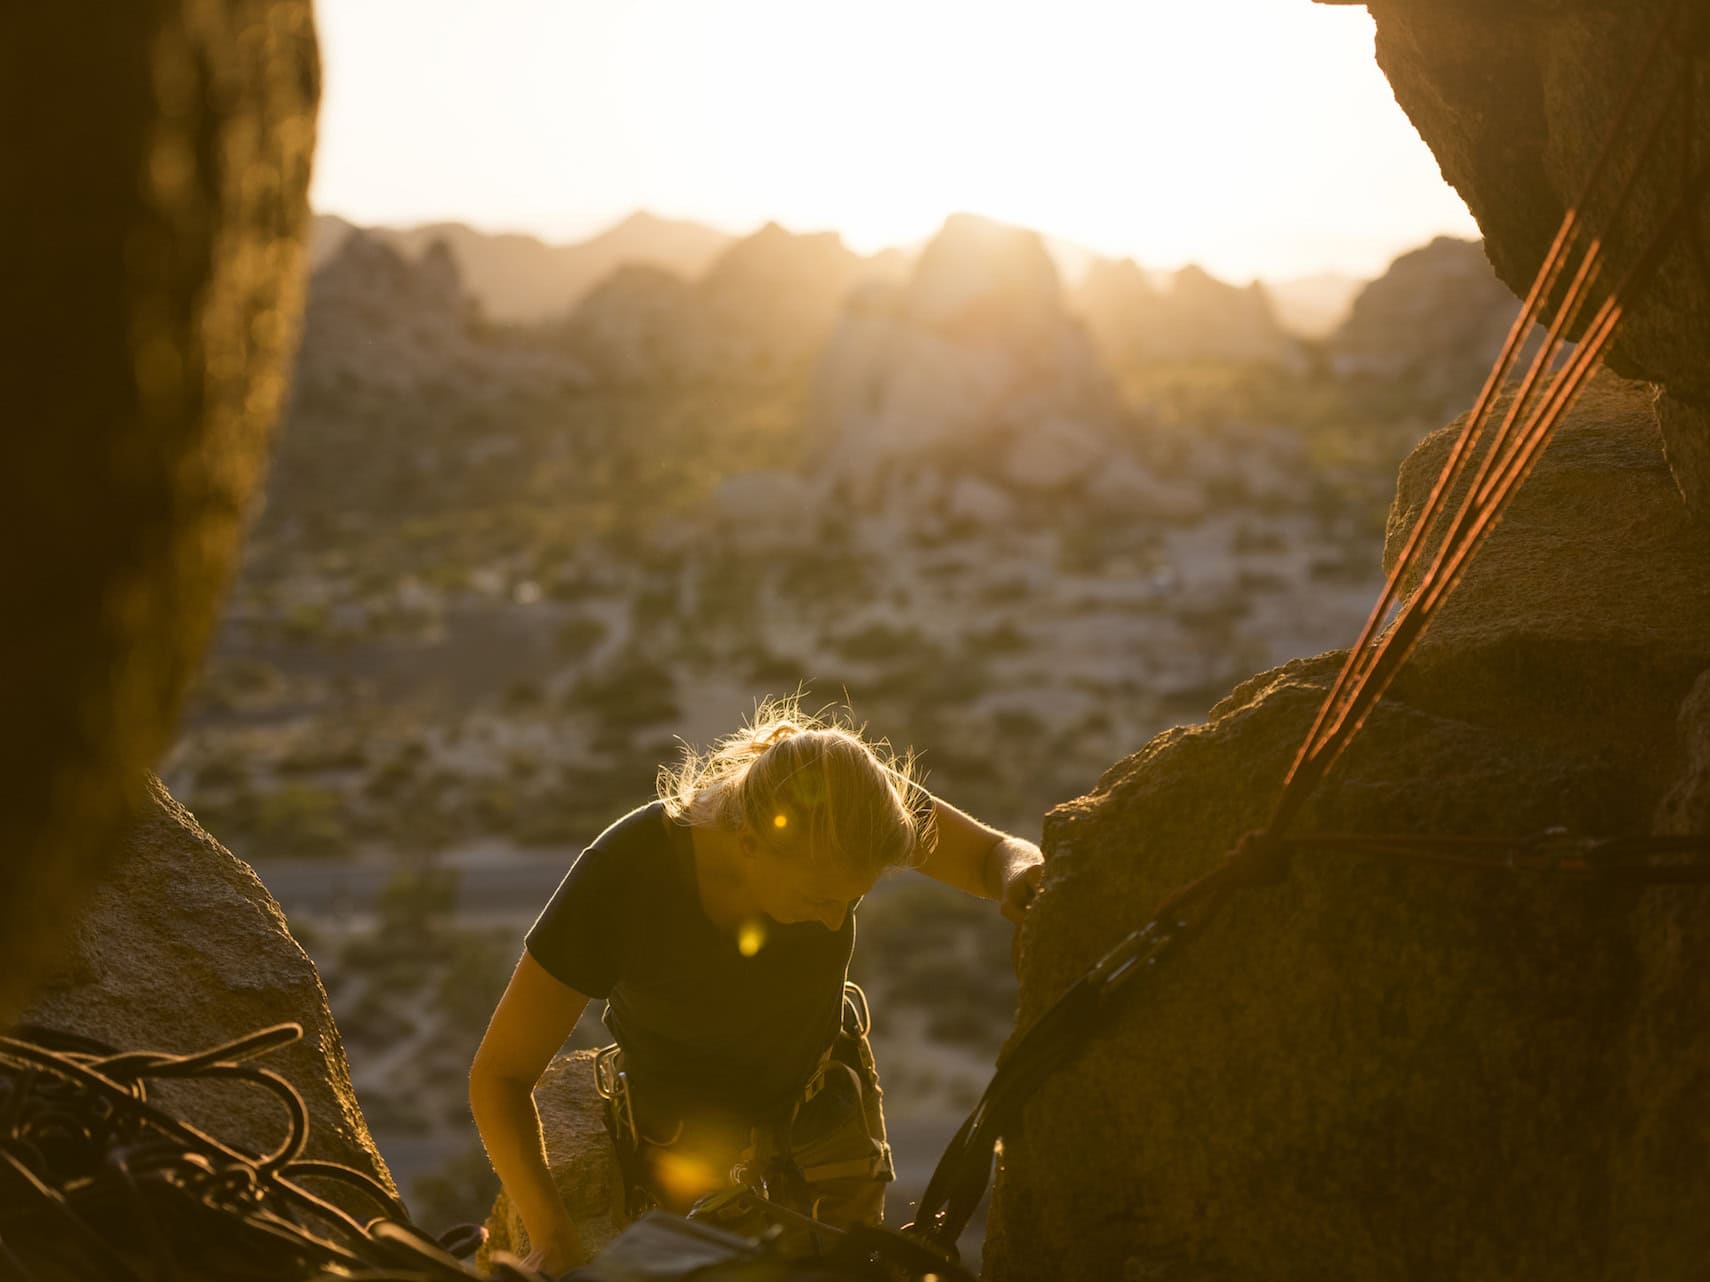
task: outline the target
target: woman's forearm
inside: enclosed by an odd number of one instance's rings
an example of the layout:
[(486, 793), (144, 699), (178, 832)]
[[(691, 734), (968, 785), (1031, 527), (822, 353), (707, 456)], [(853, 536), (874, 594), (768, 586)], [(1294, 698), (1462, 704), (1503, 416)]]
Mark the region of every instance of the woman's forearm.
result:
[(539, 1117), (529, 1085), (508, 1079), (471, 1074), (470, 1103), (476, 1125), (492, 1165), (523, 1222), (535, 1250), (547, 1246), (552, 1255), (573, 1251), (577, 1236), (574, 1223), (550, 1173)]

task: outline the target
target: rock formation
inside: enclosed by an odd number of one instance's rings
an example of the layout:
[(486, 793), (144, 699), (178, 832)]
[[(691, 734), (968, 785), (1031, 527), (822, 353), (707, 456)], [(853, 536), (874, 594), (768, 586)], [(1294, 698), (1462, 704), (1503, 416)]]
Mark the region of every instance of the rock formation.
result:
[(1474, 402), (1521, 306), (1495, 275), (1478, 243), (1444, 236), (1397, 258), (1382, 275), (1357, 295), (1349, 317), (1326, 342), (1331, 372), (1338, 378), (1370, 389), (1375, 397), (1416, 408), (1435, 421), (1452, 416)]
[[(592, 1050), (559, 1055), (548, 1068), (535, 1092), (550, 1169), (579, 1232), (580, 1242), (590, 1257), (617, 1235), (623, 1223), (624, 1189), (612, 1142), (603, 1125), (603, 1104), (595, 1091)], [(506, 1194), (501, 1192), (487, 1221), (490, 1237), (482, 1259), (495, 1249), (526, 1256), (527, 1232)]]
[(870, 283), (855, 292), (817, 365), (807, 426), (819, 469), (865, 492), (877, 491), (893, 468), (910, 469), (923, 458), (947, 455), (1001, 457), (1026, 435), (1050, 423), (1107, 434), (1120, 415), (1116, 394), (1083, 326), (1066, 312), (1056, 271), (1037, 234), (957, 214), (933, 237), (903, 286)]
[[(487, 316), (506, 324), (536, 324), (562, 319), (603, 279), (629, 265), (646, 265), (690, 278), (701, 276), (732, 243), (731, 235), (691, 221), (661, 218), (639, 210), (585, 240), (556, 245), (525, 234), (483, 232), (458, 223), (439, 223), (407, 228), (371, 228), (366, 230), (414, 260), (436, 243), (447, 244), (471, 295)], [(321, 216), (316, 218), (316, 241), (331, 248), (339, 237), (338, 223)]]
[[(1035, 1097), (1022, 1132), (1007, 1143), (986, 1261), (992, 1278), (1673, 1278), (1691, 1274), (1710, 1248), (1699, 1192), (1710, 1178), (1710, 1129), (1698, 1104), (1709, 1045), (1701, 1023), (1710, 896), (1695, 888), (1625, 889), (1543, 874), (1457, 870), (1305, 853), (1282, 886), (1244, 890), (1216, 921), (1134, 985), (1112, 1025)], [(1294, 830), (1528, 834), (1556, 824), (1599, 835), (1651, 830), (1658, 804), (1698, 785), (1675, 734), (1680, 705), (1710, 664), (1710, 546), (1674, 497), (1645, 387), (1606, 375), (1591, 387), (1411, 663)], [(1174, 889), (1210, 868), (1264, 812), (1341, 657), (1330, 653), (1251, 678), (1216, 707), (1207, 724), (1170, 730), (1108, 771), (1095, 792), (1047, 817), (1047, 888), (1024, 929), (1023, 1024)], [(1440, 469), (1450, 436), (1432, 435), (1401, 471), (1388, 555)]]
[(679, 382), (705, 364), (706, 328), (696, 306), (693, 284), (681, 276), (659, 267), (635, 264), (618, 269), (595, 286), (575, 309), (564, 326), (564, 348), (589, 370), (596, 383), (621, 386), (645, 385), (664, 386)]
[[(302, 1040), (254, 1061), (283, 1075), (304, 1097), (312, 1122), (304, 1156), (351, 1165), (394, 1191), (390, 1175), (374, 1144), (351, 1086), (345, 1053), (315, 966), (292, 937), (278, 906), (252, 871), (203, 830), (157, 780), (150, 780), (148, 811), (124, 838), (122, 860), (71, 927), (72, 950), (32, 996), (20, 1022), (87, 1036), (124, 1050), (200, 1051), (277, 1023), (295, 1021), (305, 1029)], [(194, 1081), (147, 1083), (150, 1098), (220, 1140), (259, 1154), (273, 1151), (286, 1135), (286, 1119), (278, 1103), (258, 1088)], [(364, 1219), (386, 1212), (371, 1199), (335, 1181), (312, 1180), (305, 1185)]]
[(865, 264), (834, 232), (794, 234), (772, 223), (729, 246), (696, 281), (664, 269), (638, 264), (620, 268), (594, 288), (571, 313), (564, 330), (564, 346), (603, 383), (653, 385), (766, 378), (790, 371), (812, 358), (823, 344), (851, 287), (863, 275)]
[(8, 784), (0, 844), (0, 1019), (14, 1012), (61, 941), (67, 921), (120, 853), (127, 818), (144, 804), (143, 771), (161, 752), (234, 566), (242, 516), (255, 488), (295, 338), (318, 69), (308, 0), (139, 0), (105, 9), (94, 29), (85, 10), (54, 4), (10, 6), (0, 24), (0, 104), (9, 191), (28, 194), (0, 210), (7, 301), (0, 332), (13, 423), (0, 512), (2, 574), (18, 616), (0, 643), (7, 721), (0, 771)]
[[(1516, 294), (1523, 297), (1568, 207), (1578, 198), (1615, 117), (1636, 82), (1639, 120), (1666, 118), (1663, 144), (1639, 178), (1624, 219), (1608, 232), (1615, 249), (1615, 280), (1682, 196), (1688, 175), (1710, 157), (1710, 94), (1703, 92), (1704, 6), (1661, 0), (1572, 0), (1546, 5), (1527, 0), (1369, 0), (1377, 26), (1376, 56), (1402, 106), (1479, 222), (1494, 269)], [(1687, 234), (1676, 237), (1645, 294), (1628, 313), (1608, 360), (1620, 373), (1665, 384), (1664, 440), (1675, 475), (1695, 512), (1710, 516), (1710, 361), (1710, 204), (1699, 191)], [(1638, 67), (1659, 26), (1671, 12), (1699, 28), (1667, 36), (1658, 67), (1641, 78)], [(1634, 166), (1639, 147), (1632, 137), (1614, 158), (1612, 173), (1622, 179)], [(1684, 79), (1699, 81), (1699, 91), (1666, 98)], [(1589, 215), (1599, 220), (1612, 194), (1607, 190)]]
[(407, 395), (477, 377), (482, 373), (482, 347), (473, 334), (477, 313), (448, 244), (436, 242), (414, 261), (380, 237), (354, 230), (311, 279), (304, 324), (304, 337), (295, 375), (299, 388), (314, 394), (344, 395), (356, 389), (385, 396)]
[(1172, 275), (1166, 287), (1159, 287), (1131, 260), (1098, 260), (1090, 268), (1071, 302), (1115, 369), (1152, 364), (1195, 362), (1256, 365), (1289, 365), (1298, 359), (1298, 346), (1280, 327), (1265, 288), (1256, 281), (1243, 288), (1216, 279), (1199, 267), (1190, 266)]

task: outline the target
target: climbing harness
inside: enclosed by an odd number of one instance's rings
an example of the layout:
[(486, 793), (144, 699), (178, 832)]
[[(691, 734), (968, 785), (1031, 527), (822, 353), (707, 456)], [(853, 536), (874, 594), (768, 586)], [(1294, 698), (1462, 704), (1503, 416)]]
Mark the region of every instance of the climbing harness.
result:
[[(988, 1187), (996, 1142), (1019, 1124), (1022, 1108), (1040, 1084), (1108, 1020), (1116, 996), (1207, 923), (1237, 888), (1283, 881), (1295, 853), (1313, 848), (1496, 870), (1549, 872), (1631, 885), (1710, 883), (1710, 834), (1681, 837), (1576, 838), (1556, 828), (1530, 838), (1350, 834), (1285, 837), (1287, 826), (1370, 714), (1518, 490), (1612, 340), (1626, 304), (1649, 282), (1669, 247), (1684, 234), (1701, 260), (1695, 222), (1710, 173), (1703, 158), (1686, 167), (1678, 196), (1645, 245), (1586, 318), (1608, 264), (1603, 238), (1589, 233), (1584, 222), (1657, 63), (1673, 34), (1683, 63), (1608, 210), (1600, 211), (1605, 227), (1615, 227), (1678, 99), (1690, 103), (1709, 20), (1679, 0), (1668, 9), (1576, 202), (1570, 206), (1480, 395), (1379, 597), (1289, 768), (1266, 827), (1245, 835), (1213, 871), (1174, 892), (1011, 1042), (986, 1090), (945, 1151), (919, 1204), (915, 1222), (903, 1229), (946, 1248), (954, 1243)], [(1500, 394), (1528, 333), (1553, 299), (1555, 308), (1539, 353), (1504, 406)], [(1551, 379), (1567, 335), (1583, 320), (1580, 340)], [(1487, 442), (1485, 428), (1500, 407), (1504, 417)], [(1446, 519), (1451, 497), (1459, 490), (1460, 503)], [(1433, 534), (1439, 541), (1429, 560), (1425, 550)]]
[[(696, 1201), (689, 1216), (727, 1225), (752, 1219), (754, 1212), (763, 1210), (818, 1241), (830, 1240), (838, 1232), (819, 1219), (822, 1198), (814, 1196), (813, 1186), (837, 1180), (893, 1180), (894, 1165), (888, 1141), (873, 1132), (865, 1117), (865, 1103), (877, 1085), (877, 1070), (868, 1041), (872, 1018), (865, 994), (856, 983), (844, 982), (839, 1032), (822, 1055), (812, 1075), (784, 1113), (751, 1124), (747, 1144), (736, 1156), (723, 1187)], [(631, 1220), (661, 1206), (648, 1155), (678, 1145), (685, 1135), (685, 1120), (677, 1118), (669, 1136), (648, 1135), (638, 1118), (634, 1090), (617, 1044), (599, 1049), (594, 1060), (595, 1087), (603, 1102), (603, 1122), (614, 1144), (625, 1189), (625, 1213)], [(798, 1145), (792, 1131), (804, 1108), (823, 1097), (825, 1102), (852, 1110), (866, 1135), (868, 1153), (819, 1161), (801, 1161), (814, 1144)]]

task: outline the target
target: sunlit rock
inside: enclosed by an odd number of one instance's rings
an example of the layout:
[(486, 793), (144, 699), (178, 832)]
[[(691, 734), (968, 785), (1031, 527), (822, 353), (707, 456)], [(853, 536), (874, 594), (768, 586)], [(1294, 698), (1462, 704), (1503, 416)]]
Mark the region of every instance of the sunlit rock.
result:
[[(249, 866), (232, 855), (151, 777), (149, 810), (126, 834), (117, 868), (68, 928), (72, 949), (35, 993), (19, 1021), (88, 1037), (127, 1051), (199, 1052), (275, 1024), (294, 1021), (304, 1028), (303, 1039), (252, 1062), (283, 1075), (304, 1096), (311, 1127), (303, 1156), (350, 1165), (395, 1192), (388, 1169), (375, 1146), (352, 1088), (345, 1053), (316, 968), (292, 936), (277, 904)], [(270, 1154), (286, 1138), (288, 1122), (282, 1106), (269, 1093), (251, 1086), (195, 1080), (147, 1082), (150, 1099), (225, 1143), (254, 1154)], [(305, 1186), (366, 1220), (389, 1210), (343, 1183), (305, 1178)]]
[(141, 778), (164, 748), (235, 565), (244, 515), (254, 493), (296, 338), (318, 69), (308, 0), (141, 0), (90, 12), (59, 4), (9, 6), (6, 17), (7, 72), (0, 81), (9, 199), (0, 212), (0, 272), (6, 299), (0, 344), (11, 430), (0, 505), (0, 559), (15, 617), (0, 643), (7, 725), (0, 767), (8, 788), (0, 833), (0, 1018), (16, 1011), (81, 903), (122, 852), (127, 813), (148, 807)]
[(1037, 234), (959, 214), (927, 245), (907, 283), (897, 287), (871, 283), (854, 292), (816, 367), (807, 424), (814, 464), (821, 473), (847, 481), (859, 495), (874, 495), (890, 484), (892, 473), (934, 464), (956, 472), (996, 456), (1060, 422), (1077, 422), (1108, 439), (1122, 412), (1113, 386), (1081, 324), (1067, 313), (1053, 265)]
[[(585, 1255), (593, 1256), (618, 1234), (624, 1222), (624, 1187), (612, 1141), (603, 1124), (604, 1104), (595, 1090), (592, 1051), (582, 1050), (556, 1057), (534, 1090), (551, 1173), (576, 1226)], [(487, 1220), (490, 1238), (482, 1258), (495, 1249), (525, 1257), (528, 1250), (526, 1229), (507, 1195), (502, 1190)]]
[[(1698, 1014), (1710, 996), (1710, 895), (1694, 887), (1638, 890), (1541, 873), (1452, 869), (1307, 850), (1282, 885), (1241, 890), (1221, 916), (1136, 981), (1087, 1050), (1049, 1078), (1006, 1147), (985, 1259), (993, 1279), (1118, 1277), (1668, 1279), (1692, 1275), (1710, 1248), (1699, 1192), (1710, 1179), (1710, 1126), (1697, 1106), (1710, 1039)], [(1590, 388), (1421, 649), (1293, 830), (1530, 835), (1557, 824), (1600, 836), (1651, 831), (1658, 799), (1691, 790), (1676, 729), (1702, 720), (1681, 706), (1710, 663), (1710, 548), (1675, 497), (1643, 386), (1608, 377)], [(1024, 1025), (1175, 889), (1213, 867), (1243, 832), (1261, 823), (1341, 655), (1295, 661), (1240, 684), (1201, 725), (1170, 730), (1106, 772), (1093, 793), (1048, 815), (1046, 888), (1023, 931), (1021, 1021)], [(1422, 502), (1449, 445), (1441, 432), (1423, 443), (1400, 473), (1391, 541)]]
[(1243, 288), (1220, 281), (1196, 265), (1181, 269), (1160, 286), (1128, 258), (1120, 261), (1100, 260), (1093, 263), (1071, 301), (1071, 309), (1084, 318), (1099, 347), (1116, 368), (1194, 362), (1295, 367), (1299, 362), (1299, 345), (1280, 326), (1264, 287), (1256, 281)]
[(771, 222), (756, 232), (732, 244), (696, 283), (696, 291), (716, 340), (716, 360), (742, 368), (763, 370), (787, 367), (812, 357), (822, 346), (847, 295), (864, 273), (863, 260), (847, 248), (835, 232), (794, 234)]
[(573, 311), (564, 326), (564, 343), (571, 354), (589, 369), (596, 383), (622, 385), (640, 384), (669, 385), (693, 373), (704, 356), (705, 325), (695, 305), (693, 284), (675, 273), (655, 266), (636, 264), (620, 268), (595, 286)]
[(570, 353), (588, 365), (599, 383), (661, 387), (684, 383), (723, 382), (775, 378), (796, 369), (822, 346), (846, 297), (865, 271), (864, 261), (844, 246), (835, 232), (794, 234), (770, 222), (756, 233), (730, 244), (697, 280), (642, 263), (623, 266), (602, 281), (577, 306), (566, 323), (562, 340)]

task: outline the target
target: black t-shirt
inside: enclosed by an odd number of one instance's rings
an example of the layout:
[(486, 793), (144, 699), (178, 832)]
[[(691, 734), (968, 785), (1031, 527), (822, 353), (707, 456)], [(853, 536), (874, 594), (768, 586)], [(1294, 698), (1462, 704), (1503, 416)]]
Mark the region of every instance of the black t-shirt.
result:
[(525, 938), (528, 951), (555, 979), (594, 998), (606, 997), (605, 1024), (624, 1050), (626, 1068), (638, 1093), (689, 1107), (719, 1108), (759, 1116), (784, 1105), (802, 1088), (841, 1025), (842, 991), (855, 938), (853, 906), (836, 933), (815, 922), (781, 924), (764, 918), (764, 943), (752, 957), (741, 954), (736, 937), (712, 924), (701, 909), (690, 830), (672, 820), (657, 800), (619, 819), (581, 852)]

